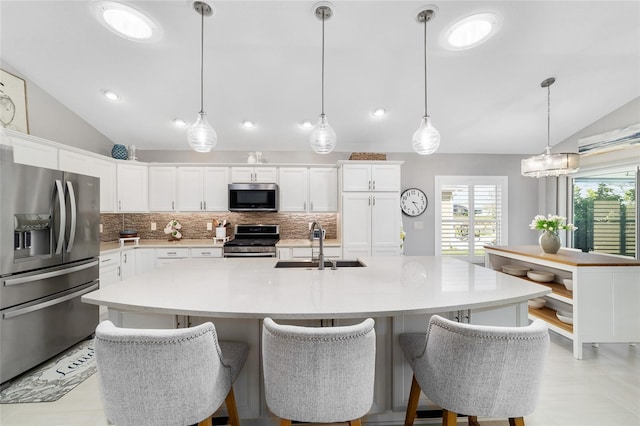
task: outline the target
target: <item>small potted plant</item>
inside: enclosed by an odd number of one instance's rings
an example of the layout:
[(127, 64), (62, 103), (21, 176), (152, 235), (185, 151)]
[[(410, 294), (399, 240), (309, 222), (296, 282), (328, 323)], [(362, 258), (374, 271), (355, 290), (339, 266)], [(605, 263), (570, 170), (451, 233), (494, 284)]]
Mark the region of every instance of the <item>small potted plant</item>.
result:
[(543, 232), (540, 236), (539, 243), (544, 252), (547, 253), (553, 254), (557, 253), (561, 245), (560, 238), (558, 234), (559, 229), (572, 231), (578, 229), (572, 223), (566, 223), (566, 217), (548, 214), (545, 218), (544, 214), (535, 216), (529, 226), (532, 230), (542, 230)]

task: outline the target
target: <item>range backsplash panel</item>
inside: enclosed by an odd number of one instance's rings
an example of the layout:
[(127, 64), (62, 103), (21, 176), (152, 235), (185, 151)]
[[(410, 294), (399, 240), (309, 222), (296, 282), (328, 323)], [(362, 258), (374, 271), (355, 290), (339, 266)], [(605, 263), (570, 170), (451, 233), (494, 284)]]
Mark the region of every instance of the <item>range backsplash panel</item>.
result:
[[(309, 238), (308, 223), (317, 220), (326, 231), (326, 239), (337, 239), (337, 213), (286, 213), (282, 212), (274, 213), (234, 213), (230, 212), (192, 213), (172, 213), (155, 212), (151, 213), (101, 213), (101, 222), (103, 229), (101, 236), (101, 242), (110, 242), (118, 240), (120, 230), (136, 230), (141, 239), (168, 239), (168, 235), (164, 233), (164, 228), (170, 220), (175, 219), (179, 221), (182, 226), (181, 232), (184, 239), (200, 239), (213, 238), (216, 230), (207, 231), (207, 223), (211, 223), (215, 219), (221, 222), (225, 220), (233, 225), (240, 224), (280, 224), (281, 239), (304, 239)], [(151, 227), (152, 222), (156, 223), (156, 230), (152, 232)]]

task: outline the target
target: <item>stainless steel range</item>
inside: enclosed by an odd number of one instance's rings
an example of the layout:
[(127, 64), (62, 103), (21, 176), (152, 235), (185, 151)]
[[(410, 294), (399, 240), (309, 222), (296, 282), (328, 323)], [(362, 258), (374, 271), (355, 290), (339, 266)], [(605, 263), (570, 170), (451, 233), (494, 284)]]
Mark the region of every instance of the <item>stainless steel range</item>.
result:
[(279, 230), (279, 225), (251, 225), (244, 224), (240, 225), (235, 225), (235, 235), (234, 239), (225, 243), (223, 249), (224, 257), (276, 257), (276, 245), (279, 240), (280, 235)]

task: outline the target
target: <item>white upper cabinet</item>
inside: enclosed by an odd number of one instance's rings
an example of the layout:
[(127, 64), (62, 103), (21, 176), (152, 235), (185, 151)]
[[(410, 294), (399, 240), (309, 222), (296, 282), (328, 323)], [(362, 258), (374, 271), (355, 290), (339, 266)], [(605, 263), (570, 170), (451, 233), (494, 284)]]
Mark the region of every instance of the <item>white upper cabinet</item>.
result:
[(337, 168), (333, 167), (311, 167), (309, 170), (309, 212), (328, 212), (337, 211), (338, 207), (338, 199)]
[(378, 164), (364, 163), (362, 164), (344, 164), (342, 167), (342, 187), (343, 191), (365, 191), (388, 192), (399, 191), (401, 183), (400, 180), (401, 173), (399, 164)]
[(116, 165), (114, 161), (95, 157), (78, 152), (59, 149), (58, 163), (60, 170), (97, 177), (100, 179), (100, 212), (112, 212), (116, 211)]
[(228, 179), (229, 169), (226, 167), (178, 167), (178, 210), (183, 211), (228, 211)]
[(138, 165), (131, 162), (118, 162), (117, 165), (117, 211), (120, 212), (144, 212), (148, 211), (148, 169), (147, 165)]
[(279, 189), (279, 211), (286, 212), (306, 212), (308, 208), (308, 169), (303, 167), (281, 167), (279, 171), (280, 178)]
[(231, 183), (250, 183), (254, 182), (265, 183), (277, 183), (278, 171), (277, 167), (231, 167)]
[(279, 171), (280, 203), (279, 211), (318, 212), (326, 212), (337, 211), (337, 169), (334, 167), (280, 167)]
[(11, 135), (7, 131), (7, 135), (13, 147), (14, 162), (18, 164), (23, 164), (27, 165), (52, 169), (59, 169), (58, 164), (58, 149), (45, 143), (39, 142), (37, 138), (27, 135), (24, 138)]
[(149, 166), (149, 211), (176, 211), (176, 179), (177, 181), (176, 167), (166, 166)]

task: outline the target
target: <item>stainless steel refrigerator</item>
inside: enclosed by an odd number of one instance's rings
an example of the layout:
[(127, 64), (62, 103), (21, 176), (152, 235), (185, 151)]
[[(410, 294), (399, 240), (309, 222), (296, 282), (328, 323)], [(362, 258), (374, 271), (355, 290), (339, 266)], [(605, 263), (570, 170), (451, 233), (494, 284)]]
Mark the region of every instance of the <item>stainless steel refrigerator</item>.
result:
[(99, 266), (99, 178), (13, 163), (13, 153), (10, 147), (0, 145), (0, 383), (3, 383), (61, 352), (92, 334), (99, 320), (98, 306), (81, 303), (80, 299), (82, 295), (98, 288)]

